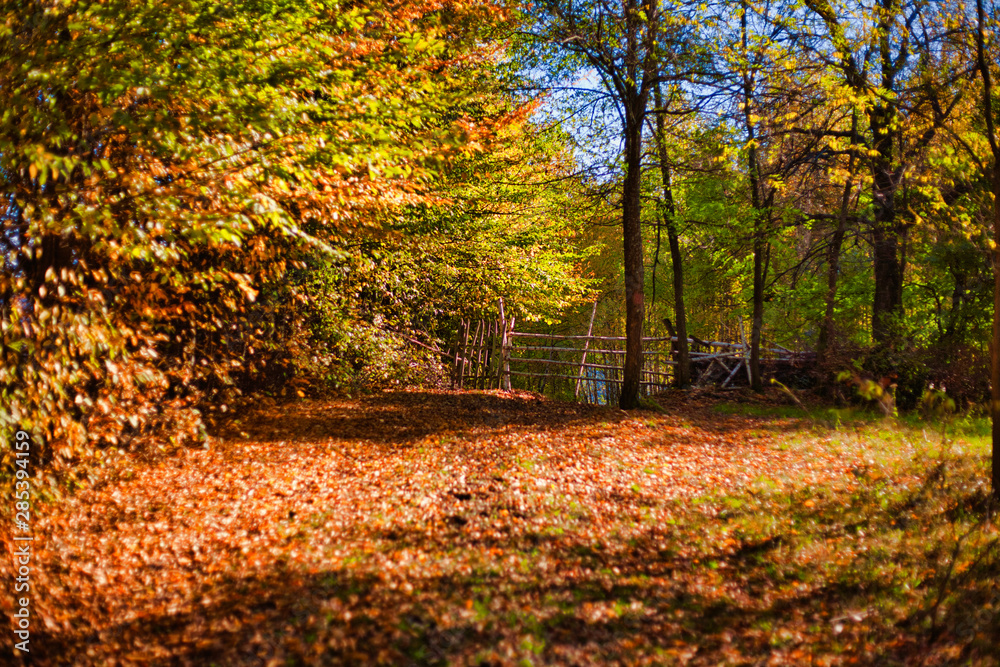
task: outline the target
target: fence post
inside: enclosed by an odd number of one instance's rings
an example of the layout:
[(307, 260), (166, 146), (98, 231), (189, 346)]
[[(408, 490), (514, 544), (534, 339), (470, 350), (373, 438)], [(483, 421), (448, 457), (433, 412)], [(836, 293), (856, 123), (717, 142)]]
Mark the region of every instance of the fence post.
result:
[(494, 363), (497, 362), (497, 355), (496, 351), (499, 329), (499, 320), (490, 320), (489, 329), (490, 333), (489, 338), (489, 344), (484, 369), (482, 385), (483, 389), (492, 389), (492, 368)]
[(472, 377), (473, 381), (471, 388), (478, 389), (481, 375), (482, 375), (482, 348), (486, 331), (486, 321), (480, 320), (477, 325), (476, 345), (473, 349), (475, 372)]
[(470, 347), (469, 364), (470, 367), (469, 376), (472, 381), (472, 388), (477, 388), (477, 379), (479, 372), (479, 362), (477, 355), (480, 351), (478, 345), (483, 324), (483, 320), (478, 320), (476, 329), (472, 339), (472, 343)]
[(461, 323), (461, 333), (458, 348), (458, 352), (456, 356), (456, 369), (457, 387), (459, 390), (463, 389), (463, 382), (466, 360), (466, 347), (468, 339), (469, 327), (469, 322), (462, 318)]
[(749, 351), (745, 334), (744, 329), (742, 316), (739, 316), (738, 323), (742, 346), (743, 347), (742, 351), (743, 363), (745, 367), (749, 383), (752, 384), (753, 381), (748, 357)]
[(500, 321), (500, 338), (499, 343), (500, 347), (500, 351), (498, 363), (498, 389), (510, 391), (508, 355), (508, 334), (503, 298), (501, 297), (498, 302)]
[(592, 333), (598, 303), (596, 300), (593, 305), (592, 313), (590, 318), (587, 335), (582, 354), (579, 375), (575, 386), (574, 399), (578, 399), (582, 380), (584, 376), (586, 360)]
[(505, 334), (506, 348), (504, 356), (504, 375), (505, 391), (512, 391), (511, 385), (510, 362), (513, 334), (516, 319), (513, 315), (507, 324), (507, 328)]
[(490, 320), (489, 325), (489, 335), (482, 384), (482, 389), (492, 389), (492, 368), (496, 358), (495, 350), (497, 342), (498, 324), (498, 320)]

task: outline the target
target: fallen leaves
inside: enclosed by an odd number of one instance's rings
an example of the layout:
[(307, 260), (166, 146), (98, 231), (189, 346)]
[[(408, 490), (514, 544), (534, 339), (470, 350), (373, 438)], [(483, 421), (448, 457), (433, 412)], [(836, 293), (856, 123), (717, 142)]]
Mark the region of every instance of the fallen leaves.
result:
[[(46, 627), (37, 662), (91, 664), (187, 664), (346, 663), (494, 663), (799, 662), (803, 655), (821, 665), (874, 660), (865, 643), (875, 634), (901, 643), (891, 651), (910, 651), (907, 636), (855, 604), (869, 593), (849, 588), (871, 581), (912, 593), (927, 576), (939, 576), (947, 564), (900, 558), (906, 540), (925, 539), (912, 519), (912, 532), (879, 519), (880, 503), (894, 501), (886, 481), (852, 475), (869, 455), (860, 441), (833, 447), (828, 433), (812, 438), (793, 424), (686, 409), (682, 416), (636, 414), (503, 393), (392, 392), (360, 400), (309, 401), (266, 407), (229, 424), (209, 450), (188, 450), (156, 462), (132, 462), (99, 485), (51, 508), (39, 525), (37, 609)], [(887, 593), (915, 610), (926, 598)], [(980, 566), (965, 560), (955, 576), (970, 576)], [(929, 516), (917, 503), (905, 515)], [(911, 488), (908, 476), (898, 475), (899, 489)]]

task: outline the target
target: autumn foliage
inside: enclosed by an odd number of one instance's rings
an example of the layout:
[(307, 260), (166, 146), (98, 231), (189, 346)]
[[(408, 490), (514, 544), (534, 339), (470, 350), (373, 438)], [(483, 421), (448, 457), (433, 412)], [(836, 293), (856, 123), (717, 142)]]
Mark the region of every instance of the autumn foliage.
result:
[(44, 443), (44, 464), (70, 463), (82, 471), (109, 445), (126, 446), (156, 432), (175, 442), (199, 440), (204, 434), (198, 407), (208, 401), (217, 407), (248, 389), (282, 389), (315, 356), (306, 289), (311, 269), (342, 262), (351, 244), (378, 236), (392, 211), (441, 199), (430, 186), (448, 164), (487, 142), (494, 129), (520, 116), (516, 103), (499, 100), (487, 68), (499, 51), (480, 31), (505, 20), (501, 9), (485, 3), (373, 3), (344, 7), (334, 3), (254, 2), (222, 5), (189, 1), (148, 4), (117, 0), (104, 3), (19, 3), (5, 15), (0, 80), (6, 101), (0, 132), (0, 179), (5, 269), (0, 277), (2, 421), (3, 452), (15, 428), (26, 428)]
[[(713, 3), (455, 0), (0, 0), (0, 495), (22, 504), (0, 504), (0, 579), (10, 584), (14, 538), (31, 544), (31, 608), (32, 659), (38, 664), (693, 664), (1000, 664), (1000, 544), (996, 524), (1000, 445), (1000, 369), (1000, 263), (1000, 152), (995, 124), (1000, 36), (996, 2), (809, 0), (723, 0)], [(498, 354), (524, 353), (506, 391), (462, 391), (455, 337), (460, 325), (497, 318), (519, 329), (496, 336)], [(716, 389), (707, 368), (738, 360), (754, 391)], [(585, 376), (595, 402), (618, 396), (621, 408), (556, 401), (540, 392), (576, 394)], [(765, 384), (767, 353), (786, 364), (788, 383)], [(987, 412), (993, 411), (993, 457), (986, 455)]]

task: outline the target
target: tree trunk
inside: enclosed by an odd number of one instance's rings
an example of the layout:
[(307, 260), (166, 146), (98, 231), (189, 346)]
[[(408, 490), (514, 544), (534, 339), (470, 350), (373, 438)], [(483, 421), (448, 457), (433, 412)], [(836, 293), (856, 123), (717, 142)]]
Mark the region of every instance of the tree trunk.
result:
[(886, 345), (894, 338), (894, 324), (902, 313), (903, 269), (899, 245), (899, 231), (896, 227), (895, 196), (895, 184), (886, 164), (884, 169), (879, 167), (874, 175), (874, 198), (875, 208), (872, 229), (874, 288), (872, 319), (872, 331), (875, 344)]
[[(753, 81), (749, 70), (742, 71), (744, 100), (744, 117), (748, 138), (748, 173), (753, 211), (753, 247), (754, 263), (752, 320), (749, 367), (751, 389), (756, 392), (763, 392), (763, 383), (760, 364), (760, 345), (763, 316), (764, 285), (768, 251), (768, 246), (765, 235), (769, 215), (762, 203), (762, 198), (756, 137), (751, 108), (753, 97)], [(744, 57), (749, 61), (747, 19), (747, 2), (743, 1), (741, 17), (741, 39)]]
[[(876, 344), (885, 345), (894, 339), (894, 324), (902, 313), (903, 279), (903, 262), (901, 258), (895, 199), (898, 180), (893, 168), (893, 140), (896, 133), (897, 111), (893, 101), (878, 101), (868, 113), (874, 152), (872, 159), (873, 197), (874, 210), (872, 231), (874, 288), (872, 319), (873, 338)], [(881, 84), (885, 91), (896, 91), (896, 78), (899, 66), (892, 53), (891, 36), (895, 0), (879, 0), (882, 9), (878, 25)]]
[(845, 185), (838, 217), (838, 225), (832, 237), (827, 253), (828, 274), (827, 279), (827, 291), (825, 299), (825, 313), (817, 345), (817, 365), (825, 363), (833, 335), (833, 320), (835, 308), (839, 270), (839, 260), (846, 231), (846, 220), (852, 186), (852, 182), (849, 178)]
[(592, 313), (590, 317), (587, 336), (581, 356), (579, 375), (576, 382), (574, 394), (574, 399), (577, 399), (579, 396), (581, 385), (586, 375), (586, 360), (591, 341), (591, 338), (598, 305), (598, 301), (596, 299), (592, 308)]
[[(991, 382), (992, 466), (991, 484), (994, 497), (1000, 499), (1000, 466), (997, 461), (1000, 457), (1000, 246), (995, 245), (992, 254), (994, 278), (994, 306), (991, 349)], [(993, 232), (994, 239), (1000, 239), (1000, 156), (994, 157), (993, 178), (994, 211)]]
[(995, 499), (1000, 499), (1000, 466), (997, 461), (1000, 456), (1000, 244), (1000, 181), (1000, 142), (997, 137), (994, 122), (992, 79), (985, 53), (985, 16), (983, 0), (977, 0), (977, 66), (983, 81), (983, 108), (987, 134), (993, 156), (992, 173), (993, 205), (993, 236), (994, 244), (992, 259), (994, 278), (994, 306), (992, 335), (990, 347), (991, 365), (991, 407), (990, 411), (992, 424), (992, 467), (991, 480), (992, 492)]
[(642, 343), (644, 312), (644, 269), (641, 224), (642, 129), (644, 124), (650, 84), (656, 73), (651, 50), (641, 59), (642, 26), (646, 24), (646, 38), (655, 33), (651, 24), (655, 14), (655, 6), (648, 2), (641, 12), (638, 0), (626, 0), (624, 9), (626, 28), (625, 77), (621, 86), (621, 98), (624, 114), (625, 174), (623, 188), (622, 208), (626, 313), (626, 350), (619, 404), (623, 411), (639, 407), (639, 392), (643, 359)]
[(641, 206), (641, 134), (643, 109), (639, 110), (637, 104), (632, 104), (627, 111), (625, 146), (625, 174), (622, 205), (623, 212), (624, 275), (626, 306), (626, 351), (619, 405), (624, 410), (637, 408), (642, 361), (642, 339), (644, 312), (644, 271), (640, 220)]
[[(878, 71), (880, 80), (869, 81), (867, 56), (863, 68), (858, 65), (853, 54), (845, 50), (838, 55), (845, 82), (859, 97), (867, 96), (875, 86), (882, 90), (867, 114), (868, 133), (871, 139), (868, 163), (872, 181), (872, 194), (874, 210), (871, 231), (874, 289), (872, 305), (872, 334), (876, 345), (884, 345), (893, 340), (894, 323), (903, 313), (903, 283), (904, 263), (900, 241), (906, 230), (898, 223), (895, 201), (899, 174), (903, 169), (894, 153), (893, 139), (899, 137), (897, 104), (892, 96), (901, 90), (897, 77), (907, 67), (909, 50), (898, 48), (894, 58), (893, 39), (896, 18), (900, 16), (901, 6), (898, 0), (876, 0), (871, 9), (877, 20), (875, 31), (878, 41), (878, 51), (872, 69)], [(834, 43), (845, 39), (845, 29), (830, 4), (824, 0), (806, 0), (807, 6), (824, 21)]]
[(768, 250), (761, 222), (756, 222), (754, 240), (754, 273), (753, 296), (753, 308), (750, 347), (750, 361), (751, 389), (756, 392), (763, 392), (763, 387), (760, 353), (763, 317), (764, 295), (764, 288), (768, 259)]
[(676, 385), (680, 388), (687, 388), (691, 382), (690, 358), (686, 322), (686, 312), (684, 302), (684, 290), (682, 257), (675, 223), (672, 218), (667, 227), (672, 262), (673, 286), (677, 324), (677, 337), (678, 341)]
[[(827, 282), (827, 291), (825, 303), (825, 312), (817, 346), (817, 363), (821, 365), (825, 362), (833, 336), (833, 322), (839, 273), (839, 260), (846, 231), (846, 226), (853, 185), (853, 179), (856, 162), (855, 156), (852, 154), (849, 161), (849, 174), (844, 186), (838, 218), (838, 225), (833, 235), (827, 254), (828, 271)], [(856, 111), (852, 116), (852, 133), (851, 144), (852, 148), (856, 145), (858, 117)]]
[(671, 175), (667, 157), (665, 138), (665, 124), (662, 112), (663, 102), (660, 87), (658, 84), (654, 89), (656, 109), (660, 110), (656, 118), (656, 141), (660, 165), (662, 186), (662, 218), (667, 231), (672, 267), (673, 287), (676, 322), (677, 351), (675, 377), (676, 387), (683, 388), (689, 386), (691, 381), (690, 358), (688, 346), (684, 297), (683, 263), (675, 218), (676, 211), (672, 194)]

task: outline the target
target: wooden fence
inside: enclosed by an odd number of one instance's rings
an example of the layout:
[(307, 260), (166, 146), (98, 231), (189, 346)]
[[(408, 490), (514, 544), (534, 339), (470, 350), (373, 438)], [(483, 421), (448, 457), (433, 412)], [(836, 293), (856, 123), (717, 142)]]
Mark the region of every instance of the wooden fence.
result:
[[(499, 318), (494, 320), (462, 321), (453, 355), (453, 386), (460, 388), (511, 389), (511, 377), (523, 378), (518, 384), (526, 389), (568, 396), (599, 404), (614, 404), (618, 402), (623, 376), (625, 336), (593, 336), (593, 317), (587, 335), (569, 335), (523, 332), (515, 331), (513, 318), (506, 319), (502, 303)], [(738, 343), (702, 340), (692, 336), (688, 340), (694, 385), (719, 384), (723, 387), (749, 383), (749, 348), (745, 340)], [(643, 341), (643, 363), (639, 390), (644, 395), (654, 394), (668, 387), (673, 382), (677, 337), (645, 337)], [(765, 364), (795, 363), (803, 356), (779, 345), (761, 349)]]

